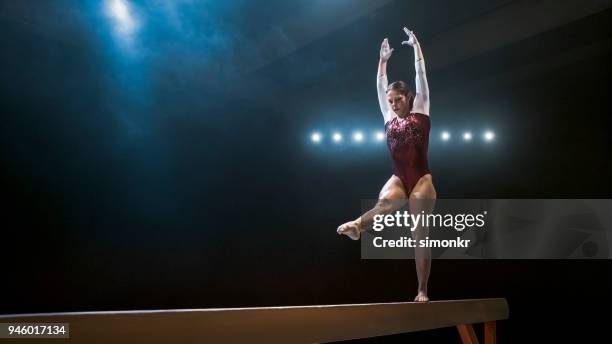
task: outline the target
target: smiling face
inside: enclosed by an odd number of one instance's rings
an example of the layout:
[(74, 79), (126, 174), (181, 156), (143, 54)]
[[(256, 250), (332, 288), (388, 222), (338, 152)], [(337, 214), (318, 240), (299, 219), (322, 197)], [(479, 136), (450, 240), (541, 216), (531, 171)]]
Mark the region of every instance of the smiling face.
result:
[(405, 94), (397, 91), (397, 90), (392, 89), (387, 92), (387, 98), (390, 106), (393, 110), (398, 116), (404, 116), (410, 111), (409, 107), (408, 100)]

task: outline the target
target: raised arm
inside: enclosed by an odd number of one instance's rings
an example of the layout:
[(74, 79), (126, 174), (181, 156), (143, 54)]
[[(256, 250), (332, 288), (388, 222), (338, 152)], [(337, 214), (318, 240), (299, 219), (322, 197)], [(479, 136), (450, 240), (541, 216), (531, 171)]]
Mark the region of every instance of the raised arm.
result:
[(383, 115), (385, 123), (393, 117), (393, 114), (388, 102), (386, 94), (386, 90), (388, 85), (388, 81), (387, 77), (386, 72), (387, 63), (393, 51), (389, 46), (387, 37), (385, 38), (381, 45), (380, 54), (380, 58), (378, 66), (377, 77), (377, 91), (380, 109)]
[(425, 62), (420, 45), (414, 33), (406, 28), (404, 28), (404, 32), (408, 35), (409, 39), (408, 41), (403, 41), (402, 44), (407, 44), (413, 47), (415, 59), (415, 67), (416, 75), (415, 79), (416, 89), (416, 93), (413, 105), (412, 112), (421, 113), (429, 116), (430, 104), (429, 90), (426, 75)]

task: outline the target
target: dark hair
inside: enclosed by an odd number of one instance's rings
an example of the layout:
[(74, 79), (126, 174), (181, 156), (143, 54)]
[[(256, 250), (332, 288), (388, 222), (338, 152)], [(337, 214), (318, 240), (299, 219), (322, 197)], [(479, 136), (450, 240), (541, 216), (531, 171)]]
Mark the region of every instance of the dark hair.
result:
[(386, 92), (393, 90), (399, 93), (404, 95), (407, 99), (408, 104), (410, 111), (412, 111), (414, 99), (414, 95), (411, 91), (406, 82), (402, 81), (397, 81), (388, 85)]

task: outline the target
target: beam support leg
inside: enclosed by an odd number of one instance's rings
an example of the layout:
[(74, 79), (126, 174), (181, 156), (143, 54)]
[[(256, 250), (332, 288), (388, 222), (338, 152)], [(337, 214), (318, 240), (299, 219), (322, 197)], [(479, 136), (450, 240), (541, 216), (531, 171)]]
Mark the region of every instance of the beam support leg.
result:
[(487, 344), (495, 344), (496, 342), (496, 322), (494, 321), (484, 322), (484, 343)]
[(460, 325), (456, 325), (459, 332), (463, 344), (479, 344), (479, 342), (477, 338), (473, 327), (472, 324), (464, 324)]

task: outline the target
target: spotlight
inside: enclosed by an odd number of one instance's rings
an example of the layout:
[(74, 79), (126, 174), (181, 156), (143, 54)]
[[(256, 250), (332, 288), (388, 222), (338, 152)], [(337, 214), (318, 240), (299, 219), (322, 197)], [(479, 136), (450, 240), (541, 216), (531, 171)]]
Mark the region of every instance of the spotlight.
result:
[(320, 133), (318, 132), (314, 132), (311, 136), (311, 140), (316, 143), (319, 143), (321, 141), (322, 137)]
[(472, 139), (472, 135), (471, 132), (465, 132), (463, 135), (463, 139), (466, 141), (470, 141)]
[(334, 132), (332, 138), (334, 142), (340, 142), (342, 140), (342, 136), (339, 132), (335, 132), (335, 134)]
[(115, 23), (115, 27), (118, 32), (123, 35), (130, 36), (135, 30), (137, 25), (136, 18), (132, 14), (128, 3), (124, 0), (106, 0), (106, 10), (107, 14)]
[(450, 138), (451, 137), (449, 132), (445, 131), (443, 133), (442, 131), (441, 137), (443, 141), (448, 141)]
[(375, 137), (376, 141), (380, 141), (379, 142), (384, 140), (385, 136), (385, 134), (381, 131), (379, 131), (375, 133)]
[(125, 21), (125, 20), (129, 20), (129, 11), (127, 5), (124, 1), (120, 0), (113, 0), (113, 1), (109, 3), (110, 8), (113, 14), (117, 19)]
[(484, 133), (484, 137), (485, 141), (491, 141), (495, 138), (495, 134), (491, 131), (487, 131)]
[(354, 133), (353, 136), (354, 141), (358, 142), (362, 142), (363, 140), (363, 133), (359, 131), (358, 131)]

